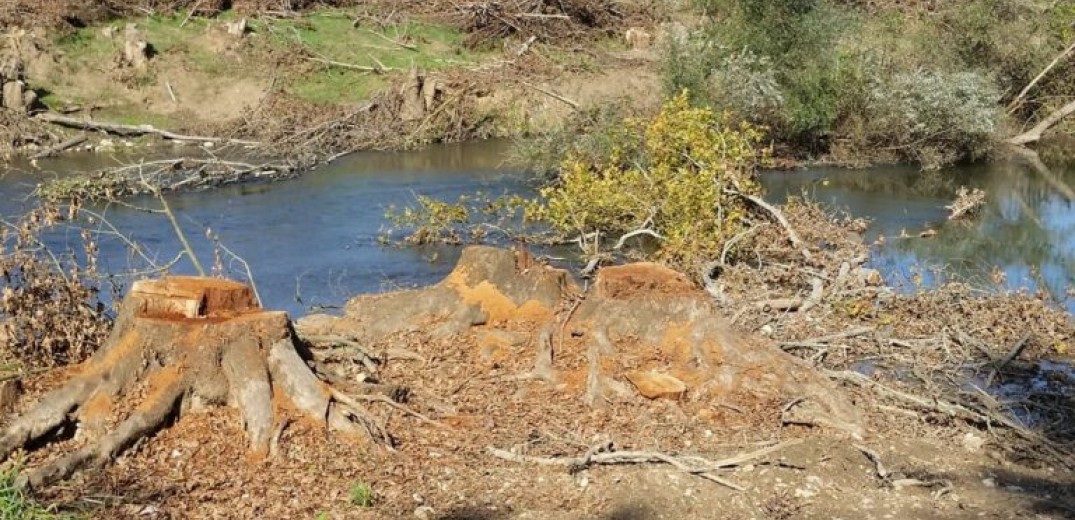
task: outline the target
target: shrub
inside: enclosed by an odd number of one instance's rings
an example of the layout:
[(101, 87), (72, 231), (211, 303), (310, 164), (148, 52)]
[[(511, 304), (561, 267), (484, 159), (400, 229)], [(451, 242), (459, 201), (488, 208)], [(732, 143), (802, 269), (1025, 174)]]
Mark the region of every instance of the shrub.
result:
[(897, 149), (903, 157), (918, 162), (928, 169), (947, 165), (962, 158), (980, 158), (991, 148), (1002, 116), (998, 103), (1000, 96), (998, 89), (989, 80), (978, 74), (970, 72), (919, 72), (898, 74), (872, 91), (866, 132), (873, 143)]
[(760, 156), (758, 144), (763, 134), (751, 124), (732, 125), (709, 109), (690, 107), (686, 92), (667, 102), (656, 116), (646, 120), (631, 119), (624, 122), (622, 134), (609, 155), (596, 160), (572, 153), (562, 163), (559, 179), (540, 190), (540, 196), (526, 207), (527, 218), (570, 236), (594, 233), (613, 238), (641, 229), (646, 229), (660, 235), (653, 256), (677, 268), (692, 271), (721, 254), (726, 241), (745, 229), (747, 209), (743, 200), (735, 192), (754, 194), (760, 190), (755, 178), (755, 168)]
[(44, 244), (43, 235), (57, 224), (73, 221), (80, 211), (76, 204), (63, 211), (55, 205), (46, 205), (32, 210), (16, 223), (4, 223), (0, 238), (0, 351), (12, 361), (31, 366), (54, 366), (80, 362), (96, 350), (110, 328), (110, 320), (100, 293), (103, 278), (98, 274), (96, 261), (97, 253), (96, 235), (90, 230), (81, 230), (81, 251), (52, 252)]

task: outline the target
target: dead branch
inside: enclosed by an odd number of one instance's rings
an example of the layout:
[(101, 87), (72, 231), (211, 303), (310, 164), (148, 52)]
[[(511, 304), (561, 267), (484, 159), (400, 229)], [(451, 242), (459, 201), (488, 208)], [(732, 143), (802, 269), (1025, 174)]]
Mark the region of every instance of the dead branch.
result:
[(382, 74), (386, 72), (398, 70), (393, 68), (382, 66), (384, 65), (372, 66), (368, 66), (352, 64), (318, 57), (306, 57), (305, 60), (321, 63), (330, 66), (366, 72), (370, 72), (378, 74)]
[(1075, 41), (1059, 54), (1036, 76), (1032, 79), (1008, 105), (1008, 113), (1011, 114), (1021, 105), (1022, 101), (1029, 92), (1032, 89), (1054, 68), (1063, 60), (1067, 58), (1075, 49)]
[(133, 195), (153, 194), (156, 189), (164, 193), (183, 190), (189, 191), (237, 183), (261, 180), (279, 180), (297, 176), (301, 170), (299, 165), (280, 162), (270, 162), (258, 164), (210, 159), (179, 158), (175, 159), (142, 162), (105, 169), (92, 173), (53, 179), (41, 184), (38, 188), (36, 194), (46, 199), (61, 200), (76, 198), (87, 200), (114, 200)]
[(594, 465), (608, 465), (662, 463), (670, 465), (683, 472), (701, 477), (738, 491), (745, 491), (744, 487), (713, 474), (713, 472), (738, 466), (802, 442), (797, 439), (784, 442), (779, 444), (714, 462), (697, 456), (674, 456), (658, 452), (632, 451), (612, 451), (611, 444), (599, 446), (578, 457), (541, 457), (517, 454), (509, 451), (491, 447), (487, 448), (487, 453), (495, 457), (514, 462), (567, 467), (575, 471), (588, 468)]
[(626, 233), (621, 236), (613, 248), (615, 250), (621, 250), (625, 245), (627, 240), (639, 236), (644, 235), (652, 237), (658, 240), (664, 240), (663, 236), (650, 229), (640, 229)]
[(858, 327), (839, 333), (809, 338), (803, 340), (790, 342), (784, 342), (780, 343), (780, 347), (792, 347), (807, 346), (812, 347), (816, 345), (829, 343), (836, 340), (853, 338), (871, 333), (875, 330), (873, 327)]
[(1037, 142), (1041, 139), (1043, 134), (1069, 115), (1075, 112), (1075, 99), (1050, 114), (1031, 129), (1017, 136), (1013, 137), (1007, 141), (1011, 144), (1021, 146)]
[(137, 126), (77, 119), (54, 113), (45, 112), (35, 115), (34, 119), (70, 128), (98, 131), (114, 135), (131, 137), (146, 135), (155, 135), (168, 140), (195, 142), (211, 142), (218, 143), (223, 142), (251, 146), (260, 146), (262, 142), (221, 138), (215, 137), (186, 135), (156, 128), (150, 125), (141, 125)]
[(64, 141), (58, 144), (48, 148), (32, 156), (31, 159), (35, 160), (50, 157), (57, 154), (84, 143), (88, 138), (84, 135), (80, 135)]
[(749, 201), (765, 211), (777, 221), (785, 230), (793, 246), (800, 250), (802, 254), (807, 261), (812, 261), (812, 257), (806, 245), (798, 234), (794, 229), (782, 211), (757, 196), (740, 192), (736, 190), (728, 190), (733, 194), (737, 195)]
[(374, 30), (364, 29), (365, 31), (370, 33), (386, 41), (403, 48), (411, 51), (418, 52), (419, 50), (416, 46), (410, 45), (391, 38)]
[(576, 111), (580, 108), (579, 103), (554, 92), (525, 81), (520, 82), (529, 88), (553, 98), (566, 104)]

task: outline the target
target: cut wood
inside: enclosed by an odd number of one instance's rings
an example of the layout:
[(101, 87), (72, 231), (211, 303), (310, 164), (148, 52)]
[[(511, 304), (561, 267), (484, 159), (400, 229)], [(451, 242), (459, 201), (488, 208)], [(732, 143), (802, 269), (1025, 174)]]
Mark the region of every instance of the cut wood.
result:
[(98, 131), (114, 135), (131, 137), (146, 135), (155, 135), (168, 140), (195, 142), (212, 142), (217, 143), (222, 142), (252, 146), (260, 146), (261, 142), (243, 140), (201, 136), (186, 135), (156, 128), (150, 125), (128, 125), (79, 119), (49, 112), (34, 115), (34, 119), (70, 128)]

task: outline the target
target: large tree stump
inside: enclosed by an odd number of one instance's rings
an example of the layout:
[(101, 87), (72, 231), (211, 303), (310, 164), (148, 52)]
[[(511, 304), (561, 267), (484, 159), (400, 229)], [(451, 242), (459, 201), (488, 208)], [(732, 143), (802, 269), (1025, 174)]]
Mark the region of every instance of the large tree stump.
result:
[[(365, 345), (391, 341), (393, 335), (420, 332), (435, 340), (453, 335), (476, 335), (479, 346), (502, 333), (528, 333), (522, 337), (532, 345), (533, 367), (525, 376), (549, 382), (597, 407), (640, 397), (702, 400), (749, 409), (775, 407), (784, 422), (828, 427), (859, 437), (866, 433), (861, 414), (837, 387), (802, 361), (763, 339), (740, 334), (730, 328), (708, 296), (681, 274), (659, 265), (644, 263), (601, 269), (593, 287), (584, 294), (564, 272), (533, 263), (526, 254), (488, 247), (466, 248), (454, 271), (440, 283), (425, 289), (361, 296), (348, 303), (344, 317), (309, 316), (296, 324), (303, 334), (347, 337)], [(583, 359), (583, 363), (563, 363), (567, 359)]]
[(187, 277), (136, 282), (123, 302), (113, 330), (105, 345), (81, 367), (67, 384), (45, 395), (35, 407), (12, 422), (0, 437), (0, 459), (18, 450), (39, 444), (72, 424), (83, 446), (72, 453), (24, 473), (22, 484), (37, 487), (64, 479), (80, 469), (105, 465), (143, 436), (150, 435), (189, 408), (207, 406), (233, 406), (240, 411), (252, 457), (263, 457), (268, 453), (273, 434), (285, 412), (297, 412), (334, 430), (361, 431), (380, 436), (376, 426), (366, 420), (362, 411), (335, 401), (332, 390), (317, 378), (300, 355), (287, 313), (261, 310), (248, 286), (227, 280)]

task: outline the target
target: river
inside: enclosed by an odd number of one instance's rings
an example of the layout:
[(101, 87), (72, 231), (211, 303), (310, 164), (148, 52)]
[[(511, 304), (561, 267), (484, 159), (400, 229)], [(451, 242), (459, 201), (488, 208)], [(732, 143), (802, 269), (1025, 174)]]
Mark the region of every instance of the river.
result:
[[(295, 180), (276, 183), (237, 185), (208, 191), (170, 195), (169, 202), (202, 259), (212, 259), (212, 244), (204, 238), (208, 228), (249, 264), (265, 305), (301, 315), (313, 308), (337, 306), (353, 294), (429, 284), (447, 274), (458, 255), (457, 247), (397, 248), (379, 244), (387, 206), (409, 204), (417, 194), (449, 199), (479, 190), (488, 193), (532, 192), (525, 173), (502, 165), (509, 143), (486, 142), (432, 147), (413, 153), (357, 153)], [(992, 289), (1046, 291), (1071, 311), (1075, 311), (1075, 298), (1069, 293), (1075, 273), (1075, 206), (1069, 186), (1075, 186), (1075, 167), (1057, 168), (1045, 173), (1012, 160), (925, 174), (911, 168), (895, 167), (849, 170), (819, 168), (793, 172), (765, 172), (762, 177), (771, 201), (805, 192), (827, 204), (873, 221), (867, 239), (873, 242), (884, 235), (869, 261), (897, 288), (909, 291), (959, 277)], [(165, 217), (113, 204), (103, 210), (110, 222), (165, 263), (181, 249)], [(32, 202), (25, 198), (43, 172), (11, 171), (0, 178), (0, 214), (11, 217)], [(981, 215), (970, 223), (946, 222), (947, 205), (960, 185), (985, 188), (989, 197)], [(132, 259), (121, 241), (102, 239), (102, 271), (121, 271), (132, 267)], [(90, 168), (114, 159), (100, 156), (72, 156), (41, 163), (42, 170), (61, 171)], [(48, 237), (54, 247), (77, 243), (77, 233), (60, 231)], [(240, 278), (244, 271), (238, 263), (226, 261), (225, 268)], [(190, 263), (179, 263), (173, 272), (193, 273)], [(935, 237), (918, 238), (924, 228), (937, 230)], [(134, 205), (153, 205), (153, 200), (135, 199)]]

